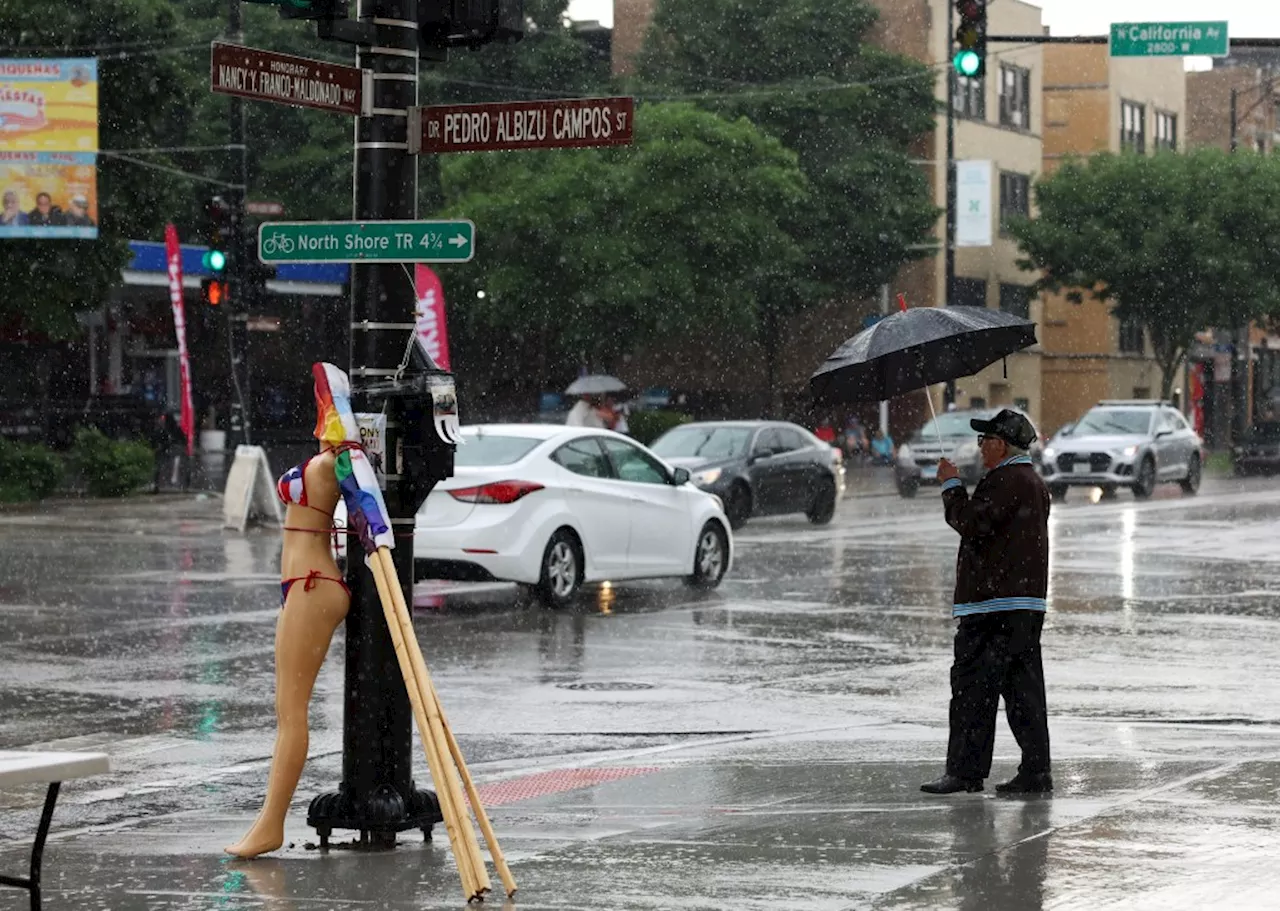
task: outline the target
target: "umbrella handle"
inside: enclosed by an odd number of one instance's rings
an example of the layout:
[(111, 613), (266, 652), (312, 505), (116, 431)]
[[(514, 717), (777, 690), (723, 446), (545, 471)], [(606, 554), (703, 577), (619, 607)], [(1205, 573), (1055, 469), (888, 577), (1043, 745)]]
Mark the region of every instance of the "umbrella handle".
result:
[(937, 414), (931, 396), (929, 387), (925, 386), (922, 390), (925, 395), (928, 404), (938, 441), (940, 453), (940, 458), (942, 458), (943, 444), (939, 426), (937, 423)]

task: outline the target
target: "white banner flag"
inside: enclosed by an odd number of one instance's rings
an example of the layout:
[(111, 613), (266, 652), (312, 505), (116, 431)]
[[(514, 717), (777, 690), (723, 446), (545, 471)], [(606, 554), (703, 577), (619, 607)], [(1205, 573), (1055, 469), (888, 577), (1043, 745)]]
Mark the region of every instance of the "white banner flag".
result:
[(956, 161), (956, 221), (954, 242), (956, 247), (986, 247), (992, 245), (992, 162), (983, 160)]

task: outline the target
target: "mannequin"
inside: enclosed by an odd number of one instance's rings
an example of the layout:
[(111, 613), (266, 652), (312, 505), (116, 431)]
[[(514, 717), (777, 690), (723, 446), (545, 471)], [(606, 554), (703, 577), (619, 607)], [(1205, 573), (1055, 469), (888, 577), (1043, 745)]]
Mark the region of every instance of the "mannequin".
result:
[(279, 481), (280, 498), (287, 503), (281, 555), (282, 605), (275, 636), (276, 699), (277, 733), (264, 804), (253, 826), (239, 841), (223, 849), (229, 854), (246, 859), (279, 849), (284, 842), (284, 822), (307, 757), (309, 741), (308, 710), (313, 688), (335, 632), (347, 615), (351, 596), (337, 568), (330, 544), (334, 509), (341, 495), (334, 462), (345, 445), (322, 440), (319, 453), (285, 474)]

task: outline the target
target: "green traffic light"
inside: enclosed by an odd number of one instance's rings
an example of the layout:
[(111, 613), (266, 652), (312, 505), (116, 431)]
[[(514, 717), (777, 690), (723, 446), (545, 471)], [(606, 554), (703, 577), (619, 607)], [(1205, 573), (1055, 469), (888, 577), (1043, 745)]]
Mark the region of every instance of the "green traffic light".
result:
[(202, 258), (203, 265), (206, 269), (216, 273), (222, 271), (226, 264), (226, 256), (224, 252), (215, 249), (205, 252)]
[(981, 66), (981, 58), (977, 53), (971, 50), (965, 50), (958, 53), (953, 59), (953, 66), (958, 74), (968, 77), (972, 77), (978, 72)]

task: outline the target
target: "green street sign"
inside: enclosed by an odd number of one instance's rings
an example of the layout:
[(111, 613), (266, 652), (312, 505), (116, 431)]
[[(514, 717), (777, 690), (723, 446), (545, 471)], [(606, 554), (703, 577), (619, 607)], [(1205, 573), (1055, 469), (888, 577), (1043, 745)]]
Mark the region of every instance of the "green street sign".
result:
[(1110, 32), (1110, 57), (1213, 56), (1224, 57), (1229, 55), (1228, 21), (1209, 21), (1205, 22), (1179, 22), (1113, 23)]
[(468, 262), (474, 257), (475, 227), (470, 220), (426, 220), (420, 221), (306, 222), (262, 223), (259, 228), (258, 247), (260, 261), (267, 264), (299, 262), (315, 263), (394, 262)]

